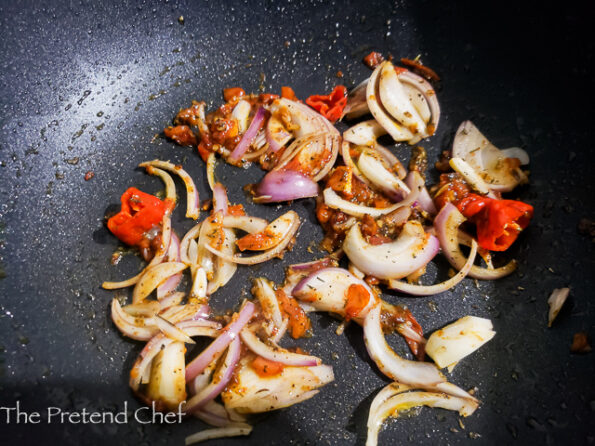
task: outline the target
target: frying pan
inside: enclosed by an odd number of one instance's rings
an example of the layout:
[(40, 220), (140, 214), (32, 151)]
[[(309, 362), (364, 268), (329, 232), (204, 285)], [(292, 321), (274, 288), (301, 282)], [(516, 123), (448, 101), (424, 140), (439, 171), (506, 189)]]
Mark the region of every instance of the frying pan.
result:
[[(99, 289), (102, 280), (122, 278), (139, 270), (139, 259), (128, 255), (116, 268), (108, 261), (118, 242), (104, 228), (104, 216), (130, 184), (154, 194), (162, 185), (134, 167), (143, 160), (159, 158), (182, 163), (198, 182), (202, 199), (208, 196), (203, 164), (192, 150), (178, 147), (157, 135), (191, 99), (205, 99), (211, 108), (221, 100), (221, 88), (239, 85), (250, 91), (278, 91), (282, 85), (291, 85), (300, 97), (325, 92), (338, 83), (352, 87), (371, 73), (360, 61), (372, 49), (402, 57), (421, 57), (443, 77), (437, 92), (443, 112), (438, 134), (423, 144), (432, 160), (451, 143), (454, 130), (463, 119), (471, 119), (498, 146), (523, 145), (531, 155), (531, 184), (512, 194), (535, 205), (535, 219), (509, 254), (521, 261), (517, 273), (498, 281), (476, 283), (470, 280), (439, 296), (415, 299), (386, 293), (387, 300), (408, 305), (428, 334), (466, 313), (491, 318), (498, 336), (456, 367), (449, 379), (465, 388), (475, 387), (482, 404), (476, 414), (461, 421), (454, 412), (423, 408), (418, 416), (390, 421), (380, 435), (381, 444), (520, 444), (593, 443), (595, 436), (593, 425), (595, 361), (592, 354), (574, 355), (568, 350), (574, 333), (584, 330), (593, 337), (593, 239), (576, 231), (580, 218), (593, 218), (592, 72), (593, 44), (589, 10), (570, 4), (551, 6), (521, 2), (271, 2), (144, 1), (4, 2), (0, 7), (1, 26), (0, 155), (0, 252), (3, 277), (0, 281), (0, 406), (45, 413), (51, 405), (66, 411), (135, 411), (140, 406), (127, 387), (127, 373), (142, 344), (122, 338), (110, 322), (108, 304), (113, 294)], [(325, 315), (315, 315), (313, 337), (298, 344), (334, 367), (336, 380), (308, 402), (260, 417), (250, 437), (214, 441), (210, 444), (364, 444), (368, 409), (373, 396), (387, 382), (366, 355), (360, 327), (349, 327), (341, 337), (334, 333), (337, 321)], [(205, 427), (197, 420), (171, 425), (135, 422), (96, 424), (6, 422), (4, 410), (0, 415), (0, 444), (182, 444), (184, 437)], [(305, 220), (294, 251), (259, 268), (242, 267), (233, 282), (216, 294), (213, 302), (216, 312), (235, 306), (249, 290), (251, 277), (264, 276), (280, 282), (284, 265), (320, 257), (315, 244), (322, 236), (314, 220), (313, 200), (302, 200), (291, 205)], [(218, 174), (229, 189), (231, 202), (245, 203), (250, 214), (262, 216), (280, 215), (281, 208), (251, 204), (242, 193), (243, 184), (259, 181), (261, 170), (219, 166)], [(571, 286), (571, 296), (551, 329), (546, 328), (547, 298), (553, 288)], [(182, 233), (192, 223), (175, 213), (174, 226)], [(404, 355), (407, 347), (394, 336), (392, 346)], [(409, 148), (399, 145), (393, 150), (405, 161)], [(438, 277), (448, 268), (439, 262)]]

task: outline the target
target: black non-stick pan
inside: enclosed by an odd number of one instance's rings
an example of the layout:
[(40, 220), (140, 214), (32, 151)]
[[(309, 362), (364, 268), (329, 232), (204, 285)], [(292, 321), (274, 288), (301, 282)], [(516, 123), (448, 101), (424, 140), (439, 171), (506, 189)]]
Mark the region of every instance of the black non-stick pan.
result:
[[(139, 270), (140, 260), (131, 254), (115, 267), (108, 261), (119, 243), (104, 227), (104, 214), (118, 204), (120, 194), (131, 184), (154, 194), (163, 186), (136, 168), (140, 161), (159, 158), (181, 163), (196, 178), (203, 198), (209, 197), (204, 165), (195, 152), (157, 136), (178, 111), (193, 99), (205, 100), (212, 108), (221, 101), (221, 89), (230, 86), (278, 92), (282, 85), (291, 85), (300, 97), (327, 92), (338, 83), (353, 87), (371, 73), (360, 61), (372, 49), (397, 57), (420, 57), (443, 78), (437, 88), (443, 114), (437, 134), (423, 144), (432, 160), (451, 144), (454, 131), (462, 120), (471, 119), (499, 147), (522, 145), (531, 155), (531, 182), (512, 194), (536, 207), (534, 220), (509, 253), (520, 261), (517, 273), (495, 282), (465, 281), (453, 290), (434, 297), (414, 298), (385, 294), (390, 302), (407, 304), (427, 334), (466, 314), (491, 318), (498, 335), (457, 367), (449, 378), (460, 387), (474, 388), (482, 403), (476, 414), (461, 420), (455, 412), (424, 408), (417, 416), (389, 421), (380, 436), (380, 444), (589, 444), (595, 442), (594, 354), (571, 354), (570, 345), (577, 331), (594, 337), (594, 235), (587, 222), (594, 218), (593, 157), (593, 47), (591, 10), (573, 3), (377, 1), (327, 2), (219, 1), (43, 1), (1, 2), (0, 7), (0, 408), (0, 444), (182, 444), (185, 436), (206, 427), (195, 419), (173, 424), (141, 423), (131, 415), (141, 406), (127, 387), (128, 370), (143, 344), (123, 338), (111, 323), (108, 306), (113, 294), (99, 288), (103, 280), (123, 278)], [(260, 417), (250, 437), (212, 441), (216, 444), (284, 445), (299, 444), (363, 445), (365, 441), (367, 415), (371, 399), (387, 382), (366, 354), (360, 327), (350, 326), (342, 336), (335, 335), (336, 320), (319, 313), (313, 317), (314, 336), (298, 344), (334, 367), (336, 380), (308, 402)], [(281, 281), (284, 265), (320, 257), (317, 244), (323, 234), (315, 223), (313, 200), (300, 200), (291, 205), (305, 220), (293, 252), (258, 268), (246, 267), (212, 299), (216, 312), (235, 306), (250, 289), (250, 278), (262, 276)], [(245, 198), (242, 185), (258, 181), (263, 174), (257, 167), (246, 170), (221, 165), (217, 173), (229, 189), (231, 202), (244, 203), (250, 214), (270, 217), (281, 212), (276, 206), (255, 205)], [(127, 422), (76, 424), (47, 414), (50, 407), (59, 412), (129, 412)], [(553, 289), (570, 285), (570, 297), (552, 328), (547, 328), (547, 298)], [(192, 224), (176, 212), (173, 225), (182, 233)], [(396, 336), (391, 345), (403, 355), (408, 350)], [(401, 145), (393, 149), (406, 162), (409, 148)]]

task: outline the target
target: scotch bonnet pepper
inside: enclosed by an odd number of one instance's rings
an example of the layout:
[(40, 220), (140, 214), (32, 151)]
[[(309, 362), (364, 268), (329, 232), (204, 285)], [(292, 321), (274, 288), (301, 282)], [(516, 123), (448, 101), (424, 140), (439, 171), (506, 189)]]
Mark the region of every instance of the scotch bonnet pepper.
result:
[(341, 118), (342, 114), (347, 102), (347, 90), (345, 86), (341, 85), (335, 87), (333, 91), (328, 95), (312, 95), (306, 99), (306, 104), (315, 110), (331, 122), (334, 122)]
[(509, 248), (516, 239), (521, 231), (527, 227), (533, 215), (533, 206), (522, 202), (513, 200), (498, 200), (474, 194), (470, 194), (458, 202), (457, 207), (462, 214), (477, 226), (477, 240), (480, 247), (493, 251), (504, 251)]
[(118, 239), (127, 244), (133, 246), (139, 244), (147, 232), (162, 221), (164, 214), (170, 210), (170, 206), (167, 201), (163, 201), (152, 195), (143, 192), (131, 186), (121, 197), (121, 208), (120, 212), (109, 219), (107, 223), (108, 228)]

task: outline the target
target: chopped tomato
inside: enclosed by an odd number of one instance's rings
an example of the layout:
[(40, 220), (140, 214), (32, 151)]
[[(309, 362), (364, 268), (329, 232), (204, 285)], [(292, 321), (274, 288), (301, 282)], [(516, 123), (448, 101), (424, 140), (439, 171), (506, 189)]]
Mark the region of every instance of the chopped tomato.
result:
[(223, 90), (223, 96), (226, 102), (229, 102), (245, 96), (245, 92), (242, 88), (238, 87), (230, 87), (232, 88), (227, 88)]
[(366, 214), (365, 214), (362, 220), (361, 229), (362, 234), (369, 237), (374, 236), (378, 233), (378, 226), (375, 220), (370, 215)]
[(424, 77), (430, 80), (437, 81), (441, 80), (435, 71), (418, 61), (405, 58), (401, 58), (401, 63), (407, 66), (412, 68)]
[(186, 125), (178, 125), (176, 126), (170, 126), (164, 129), (164, 133), (166, 137), (172, 140), (176, 143), (183, 146), (197, 146), (197, 141), (196, 137), (190, 128)]
[(261, 377), (269, 377), (281, 374), (284, 368), (284, 364), (266, 359), (260, 356), (258, 356), (251, 362), (251, 366), (257, 374)]
[(494, 251), (503, 251), (509, 248), (516, 239), (521, 231), (527, 227), (533, 215), (533, 207), (523, 202), (512, 200), (498, 200), (473, 194), (469, 194), (456, 205), (464, 216), (477, 225), (477, 236), (479, 247)]
[(352, 183), (352, 171), (351, 167), (345, 166), (340, 166), (335, 168), (330, 176), (327, 181), (327, 186), (332, 188), (335, 191), (340, 193), (347, 199), (353, 198)]
[(264, 105), (270, 105), (275, 99), (279, 98), (279, 95), (267, 93), (263, 93), (258, 96), (258, 103), (260, 103)]
[(162, 221), (164, 215), (170, 209), (170, 205), (154, 196), (143, 192), (131, 186), (121, 197), (121, 208), (120, 212), (109, 219), (107, 225), (110, 230), (118, 239), (127, 244), (133, 246), (139, 244), (142, 240), (147, 232)]
[(293, 297), (288, 297), (282, 289), (278, 289), (275, 293), (281, 309), (282, 313), (288, 317), (288, 321), (290, 333), (293, 338), (297, 339), (304, 336), (311, 327), (311, 322), (307, 315)]
[(334, 122), (341, 118), (347, 102), (347, 91), (346, 87), (342, 85), (337, 85), (329, 95), (313, 95), (307, 98), (305, 103), (314, 109), (330, 121)]
[(228, 210), (227, 213), (228, 215), (237, 216), (242, 216), (246, 215), (242, 204), (235, 204), (237, 205), (228, 206)]
[(376, 68), (379, 65), (385, 60), (381, 53), (373, 51), (368, 54), (368, 55), (364, 57), (363, 61), (365, 65), (372, 69)]
[(281, 97), (284, 98), (294, 101), (298, 101), (298, 99), (294, 91), (291, 87), (286, 86), (282, 86), (281, 89)]
[(345, 319), (349, 320), (355, 317), (368, 305), (370, 298), (370, 293), (363, 285), (359, 284), (353, 284), (348, 287), (347, 293), (347, 301), (345, 307)]

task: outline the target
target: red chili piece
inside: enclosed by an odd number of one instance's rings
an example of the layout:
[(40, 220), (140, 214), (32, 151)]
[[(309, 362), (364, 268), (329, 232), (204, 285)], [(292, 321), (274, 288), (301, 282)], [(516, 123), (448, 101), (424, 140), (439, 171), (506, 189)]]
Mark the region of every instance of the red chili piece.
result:
[(335, 87), (333, 91), (328, 95), (313, 95), (307, 98), (305, 102), (308, 105), (330, 121), (334, 122), (341, 118), (347, 102), (347, 90), (345, 86), (340, 85)]
[(109, 219), (107, 223), (109, 229), (118, 239), (127, 244), (133, 246), (139, 244), (146, 233), (157, 224), (159, 224), (168, 208), (167, 203), (152, 195), (143, 192), (131, 186), (121, 197), (121, 211), (117, 214)]
[(456, 205), (461, 213), (477, 226), (477, 236), (479, 247), (493, 251), (504, 251), (509, 248), (516, 239), (521, 231), (527, 227), (533, 215), (533, 207), (523, 202), (512, 200), (500, 200), (484, 197), (474, 194), (469, 194)]

